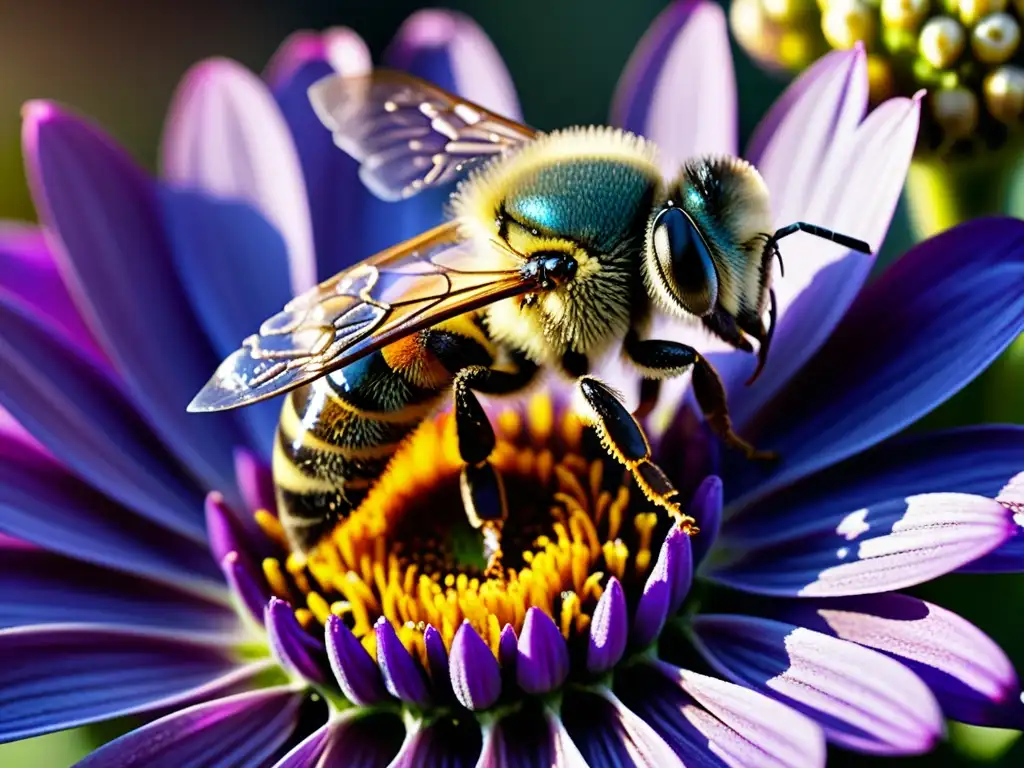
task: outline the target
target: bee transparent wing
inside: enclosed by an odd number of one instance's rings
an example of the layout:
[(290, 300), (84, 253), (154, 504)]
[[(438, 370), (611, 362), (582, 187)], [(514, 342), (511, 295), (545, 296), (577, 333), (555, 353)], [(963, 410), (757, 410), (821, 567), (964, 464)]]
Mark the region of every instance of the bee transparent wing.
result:
[(263, 323), (258, 333), (249, 337), (221, 365), (188, 407), (189, 412), (220, 411), (254, 403), (293, 389), (355, 361), (389, 343), (450, 318), (539, 287), (518, 270), (482, 271), (471, 268), (475, 260), (467, 244), (453, 241), (454, 226), (444, 225), (422, 236), (387, 251), (333, 277), (289, 302), (283, 310)]
[(388, 70), (378, 70), (363, 76), (330, 75), (309, 88), (309, 98), (320, 119), (334, 134), (335, 144), (361, 163), (360, 178), (374, 194), (385, 200), (406, 199), (425, 189), (453, 181), (479, 162), (501, 154), (535, 138), (539, 134), (532, 129), (500, 116), (413, 76)]

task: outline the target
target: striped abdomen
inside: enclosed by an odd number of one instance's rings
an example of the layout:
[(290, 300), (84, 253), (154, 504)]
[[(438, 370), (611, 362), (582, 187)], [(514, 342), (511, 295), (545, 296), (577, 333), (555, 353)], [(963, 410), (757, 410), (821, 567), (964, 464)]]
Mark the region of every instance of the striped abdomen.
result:
[(280, 519), (295, 549), (307, 551), (340, 520), (344, 520), (363, 499), (405, 437), (436, 407), (448, 390), (455, 372), (467, 365), (491, 365), (495, 349), (473, 318), (463, 317), (403, 339), (344, 368), (290, 393), (283, 407), (274, 449), (273, 468)]

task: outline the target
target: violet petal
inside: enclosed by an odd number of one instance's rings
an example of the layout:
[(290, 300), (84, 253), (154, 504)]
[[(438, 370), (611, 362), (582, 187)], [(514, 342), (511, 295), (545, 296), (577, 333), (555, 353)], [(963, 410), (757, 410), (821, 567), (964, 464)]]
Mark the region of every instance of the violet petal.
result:
[[(144, 424), (107, 368), (101, 367), (0, 297), (0, 402), (46, 449), (77, 474), (106, 495), (126, 505), (148, 519), (201, 543), (204, 539), (201, 516), (201, 494), (194, 480), (176, 467), (176, 459), (164, 449), (159, 438)], [(75, 397), (68, 397), (68, 387), (74, 389)]]
[(777, 699), (819, 722), (831, 741), (857, 751), (881, 754), (917, 754), (930, 750), (943, 733), (942, 713), (927, 686), (905, 666), (882, 654), (850, 642), (782, 622), (748, 617), (710, 614), (693, 617), (692, 627), (698, 648), (711, 665), (722, 675)]
[[(219, 360), (204, 336), (176, 275), (160, 212), (155, 185), (118, 146), (93, 125), (48, 103), (35, 101), (24, 109), (23, 142), (29, 181), (41, 220), (53, 235), (65, 280), (95, 335), (123, 377), (133, 399), (164, 441), (207, 486), (228, 492), (233, 482), (231, 449), (245, 443), (236, 421), (228, 414), (215, 414), (197, 418), (185, 418), (185, 407), (214, 370)], [(167, 355), (167, 349), (179, 350), (181, 354)]]
[[(199, 190), (228, 199), (248, 202), (271, 224), (287, 246), (255, 270), (232, 257), (230, 250), (219, 257), (236, 264), (231, 273), (245, 284), (236, 288), (242, 295), (268, 298), (280, 309), (279, 292), (289, 293), (274, 270), (281, 265), (290, 276), (292, 293), (299, 293), (316, 285), (315, 260), (306, 191), (296, 150), (286, 123), (268, 89), (260, 78), (235, 61), (219, 58), (196, 64), (181, 81), (169, 112), (162, 148), (164, 176), (181, 187)], [(254, 329), (268, 313), (255, 320)], [(265, 275), (259, 274), (263, 269), (272, 270)]]
[(18, 460), (20, 464), (43, 468), (63, 469), (61, 462), (51, 453), (6, 410), (0, 404), (0, 461), (9, 459)]
[(435, 719), (428, 725), (423, 725), (406, 740), (398, 756), (389, 764), (389, 768), (419, 768), (423, 766), (444, 766), (448, 768), (473, 768), (481, 756), (482, 737), (480, 727), (474, 717), (457, 717), (449, 716)]
[(223, 583), (206, 546), (181, 537), (117, 504), (76, 477), (53, 465), (46, 465), (34, 460), (25, 463), (17, 455), (7, 455), (0, 463), (0, 531), (72, 558), (186, 587), (222, 588)]
[(826, 749), (824, 734), (814, 722), (781, 703), (748, 688), (655, 661), (649, 664), (637, 665), (616, 684), (616, 693), (628, 707), (647, 723), (668, 743), (687, 766), (762, 766), (766, 768), (806, 768), (825, 765)]
[(392, 765), (403, 744), (406, 730), (401, 718), (396, 714), (382, 712), (348, 717), (342, 715), (331, 722), (328, 740), (318, 766), (353, 768), (378, 768)]
[(468, 709), (476, 711), (487, 709), (498, 699), (502, 690), (501, 672), (494, 654), (468, 621), (464, 620), (454, 636), (450, 653), (450, 677), (453, 690), (458, 701)]
[(375, 623), (377, 650), (377, 660), (387, 691), (403, 701), (422, 706), (430, 703), (430, 696), (422, 673), (417, 663), (403, 645), (394, 629), (384, 616)]
[(233, 511), (229, 508), (221, 494), (216, 491), (212, 491), (206, 495), (204, 507), (206, 520), (206, 527), (210, 550), (215, 560), (219, 563), (229, 552), (246, 553), (248, 549), (244, 540), (239, 523)]
[(269, 465), (250, 450), (240, 448), (235, 451), (234, 460), (237, 481), (245, 507), (244, 511), (250, 514), (260, 510), (276, 513), (275, 491), (272, 473)]
[(893, 593), (868, 596), (794, 603), (781, 614), (786, 621), (879, 650), (900, 660), (921, 677), (936, 696), (946, 718), (984, 726), (1019, 729), (1024, 723), (1024, 705), (1021, 698), (1021, 686), (1011, 662), (997, 644), (978, 628), (950, 611), (910, 596)]
[(20, 543), (17, 547), (5, 546), (0, 553), (0, 628), (30, 625), (74, 622), (113, 625), (145, 626), (213, 635), (228, 636), (239, 631), (236, 616), (227, 601), (185, 591), (175, 586), (115, 572)]
[(918, 495), (847, 511), (817, 509), (814, 516), (799, 517), (788, 527), (776, 518), (777, 534), (773, 539), (750, 544), (738, 558), (708, 571), (708, 578), (751, 593), (786, 596), (842, 596), (890, 591), (925, 582), (949, 572), (993, 550), (1013, 535), (1016, 528), (1010, 511), (992, 499), (964, 494), (947, 493)]
[(330, 734), (330, 726), (325, 724), (310, 734), (274, 764), (273, 768), (309, 768), (309, 766), (321, 766), (319, 760), (328, 746)]
[(88, 329), (64, 284), (54, 256), (39, 228), (25, 224), (0, 221), (0, 295), (6, 294), (24, 304), (37, 322), (47, 323), (66, 340), (99, 365), (108, 365), (106, 358)]
[(513, 627), (507, 623), (502, 629), (499, 638), (499, 662), (504, 675), (510, 673), (514, 680), (515, 667), (518, 656), (518, 639)]
[(18, 660), (17, 664), (0, 665), (0, 709), (5, 714), (0, 723), (0, 742), (15, 740), (137, 712), (159, 710), (208, 697), (268, 669), (266, 663), (239, 668), (232, 646), (207, 643), (179, 634), (73, 624), (14, 628), (0, 631), (0, 653), (5, 658)]
[(518, 641), (518, 653), (516, 667), (516, 676), (518, 684), (522, 690), (532, 694), (543, 694), (560, 687), (568, 675), (570, 662), (567, 645), (558, 628), (550, 617), (536, 607), (532, 607), (527, 610), (523, 626)]
[(625, 596), (618, 578), (611, 577), (594, 611), (589, 630), (587, 657), (587, 669), (593, 673), (600, 674), (613, 668), (621, 658), (625, 650), (628, 638), (629, 619)]
[[(872, 111), (850, 138), (831, 147), (823, 167), (813, 169), (820, 178), (806, 207), (778, 216), (778, 226), (797, 220), (809, 221), (865, 240), (876, 253), (884, 238), (901, 194), (917, 138), (920, 113), (920, 98), (888, 100)], [(790, 237), (780, 246), (787, 266), (785, 277), (774, 280), (778, 317), (770, 359), (757, 383), (744, 393), (743, 404), (733, 415), (736, 423), (742, 424), (765, 405), (812, 355), (825, 343), (858, 294), (874, 263), (874, 255), (858, 253), (810, 236)], [(752, 356), (746, 355), (746, 364), (734, 373), (728, 388), (736, 392), (755, 367)], [(766, 177), (770, 190), (774, 180)]]
[(266, 607), (264, 621), (268, 636), (268, 643), (276, 658), (286, 669), (313, 683), (322, 684), (325, 680), (325, 675), (318, 661), (322, 656), (324, 651), (323, 645), (304, 630), (299, 623), (291, 606), (285, 601), (272, 596)]
[(605, 690), (594, 692), (571, 688), (566, 691), (561, 708), (562, 721), (567, 731), (588, 765), (594, 768), (612, 768), (616, 766), (655, 766), (669, 768), (677, 766), (682, 768), (683, 764), (666, 742), (648, 724), (620, 702), (613, 694)]
[[(271, 84), (280, 109), (294, 138), (307, 191), (315, 245), (318, 279), (323, 280), (386, 246), (398, 241), (397, 235), (389, 242), (381, 243), (390, 233), (369, 233), (363, 218), (371, 197), (358, 178), (358, 164), (335, 145), (330, 132), (313, 111), (306, 91), (313, 83), (335, 72), (348, 76), (357, 76), (368, 72), (372, 65), (369, 52), (361, 39), (351, 30), (330, 30), (322, 35), (292, 39), (283, 45), (276, 58), (283, 63), (271, 71)], [(337, 42), (336, 48), (345, 51), (345, 55), (335, 58), (330, 55), (331, 39)]]
[(262, 573), (257, 571), (250, 560), (237, 552), (228, 552), (220, 562), (222, 572), (231, 590), (232, 596), (237, 602), (238, 606), (257, 628), (263, 630), (265, 607), (271, 596)]
[(452, 686), (448, 653), (441, 633), (432, 625), (428, 624), (424, 631), (423, 637), (432, 689), (435, 699), (441, 702), (453, 702), (455, 696)]
[(513, 766), (557, 766), (561, 768), (588, 768), (588, 765), (562, 724), (558, 716), (533, 702), (528, 700), (523, 707), (507, 715), (485, 729), (483, 747), (476, 768), (509, 768)]
[(657, 560), (649, 575), (635, 612), (630, 639), (635, 646), (644, 647), (656, 639), (668, 617), (681, 605), (688, 591), (692, 579), (691, 556), (689, 536), (674, 526), (663, 543)]
[(737, 116), (736, 87), (725, 15), (720, 6), (701, 0), (675, 0), (654, 20), (634, 50), (618, 83), (612, 109), (611, 123), (654, 140), (662, 154), (662, 166), (668, 177), (674, 177), (686, 159), (705, 154), (737, 154)]
[(134, 730), (104, 745), (76, 765), (86, 768), (117, 766), (121, 768), (176, 768), (187, 765), (259, 765), (268, 759), (287, 740), (297, 723), (303, 693), (287, 687), (277, 687), (243, 693), (192, 706), (175, 712)]
[(757, 488), (760, 495), (870, 447), (916, 420), (959, 390), (993, 360), (1024, 330), (1024, 221), (1004, 218), (971, 220), (914, 247), (862, 292), (838, 328), (811, 363), (793, 380), (771, 410), (764, 413), (760, 442), (786, 458), (776, 473)]
[(694, 570), (701, 563), (714, 544), (719, 534), (722, 522), (723, 487), (721, 479), (714, 474), (704, 479), (694, 494), (687, 512), (696, 519), (699, 533), (691, 539), (692, 556)]
[(355, 704), (362, 706), (371, 706), (387, 699), (388, 695), (376, 663), (364, 647), (338, 616), (330, 615), (325, 628), (327, 652), (331, 668), (344, 695)]

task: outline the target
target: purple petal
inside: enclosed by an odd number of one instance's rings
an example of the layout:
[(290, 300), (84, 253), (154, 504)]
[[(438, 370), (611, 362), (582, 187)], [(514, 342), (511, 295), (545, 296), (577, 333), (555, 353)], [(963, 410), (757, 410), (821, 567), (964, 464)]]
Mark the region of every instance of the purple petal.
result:
[(997, 498), (1003, 501), (1018, 504), (1024, 504), (1024, 472), (1020, 472), (1012, 477), (999, 492)]
[(784, 456), (779, 471), (758, 489), (760, 494), (857, 453), (902, 429), (958, 391), (1003, 351), (1024, 329), (1024, 223), (1014, 219), (980, 219), (957, 226), (911, 249), (861, 294), (831, 338), (760, 420), (760, 443)]
[(237, 552), (228, 552), (220, 562), (221, 569), (232, 593), (232, 597), (236, 602), (237, 609), (256, 627), (263, 630), (264, 610), (270, 595), (261, 572), (257, 571), (249, 559)]
[(195, 483), (176, 467), (176, 462), (133, 410), (107, 372), (13, 306), (0, 299), (0, 403), (61, 462), (98, 489), (147, 518), (199, 542), (204, 540), (201, 517), (201, 496)]
[(484, 742), (477, 768), (509, 768), (513, 766), (557, 766), (561, 768), (589, 768), (587, 763), (566, 731), (559, 718), (549, 710), (529, 703), (512, 712), (485, 729)]
[(502, 629), (499, 638), (499, 663), (504, 674), (508, 674), (513, 680), (515, 676), (515, 668), (518, 655), (518, 639), (513, 627), (507, 623)]
[(0, 405), (0, 460), (16, 459), (23, 464), (28, 464), (46, 469), (63, 468), (60, 462), (5, 409)]
[[(822, 168), (814, 167), (820, 179), (807, 206), (779, 216), (775, 222), (781, 226), (796, 220), (809, 221), (865, 240), (876, 253), (883, 241), (901, 193), (917, 139), (920, 108), (920, 99), (889, 99), (873, 111), (850, 138), (833, 146)], [(810, 236), (793, 236), (781, 246), (787, 268), (785, 278), (777, 275), (774, 281), (779, 316), (769, 361), (757, 385), (744, 392), (743, 401), (733, 416), (740, 425), (760, 409), (827, 340), (859, 292), (874, 263), (874, 256), (854, 252)], [(734, 375), (729, 391), (740, 391), (740, 379), (745, 381), (754, 368), (753, 355), (734, 355), (745, 363)], [(774, 180), (768, 179), (770, 190)]]
[(175, 629), (192, 632), (225, 635), (237, 632), (238, 624), (233, 611), (226, 601), (182, 590), (176, 587), (114, 572), (22, 544), (19, 548), (5, 547), (0, 555), (0, 628), (37, 624), (76, 622)]
[(240, 668), (232, 646), (206, 643), (181, 635), (76, 625), (58, 625), (0, 630), (0, 656), (18, 663), (0, 665), (0, 741), (19, 739), (137, 712), (158, 710), (208, 697), (268, 669), (265, 663)]
[(249, 550), (239, 523), (233, 512), (226, 503), (222, 495), (216, 491), (212, 491), (206, 496), (205, 505), (206, 527), (210, 550), (215, 560), (219, 562), (230, 552), (245, 553)]
[(536, 607), (531, 607), (527, 611), (522, 629), (518, 641), (518, 653), (516, 665), (516, 678), (521, 689), (532, 694), (542, 694), (556, 689), (562, 685), (568, 675), (570, 662), (567, 646), (558, 628), (550, 617)]
[(471, 710), (484, 710), (491, 706), (500, 696), (502, 689), (501, 671), (494, 654), (468, 621), (464, 621), (455, 634), (450, 653), (450, 679), (455, 696), (464, 707)]
[(385, 54), (388, 65), (417, 75), (509, 119), (521, 121), (521, 112), (511, 77), (494, 45), (479, 26), (469, 16), (451, 11), (428, 9), (413, 13), (402, 25)]
[(389, 764), (389, 768), (419, 768), (423, 766), (442, 766), (453, 768), (472, 768), (477, 764), (481, 754), (482, 738), (480, 728), (474, 717), (448, 717), (437, 718), (428, 726), (422, 726), (406, 740), (398, 756)]
[(771, 108), (755, 131), (744, 154), (761, 172), (771, 189), (778, 219), (795, 220), (794, 216), (808, 207), (822, 166), (833, 147), (851, 139), (866, 110), (868, 102), (868, 86), (865, 54), (862, 49), (837, 51), (824, 56), (793, 82)]
[(268, 636), (268, 643), (275, 656), (286, 669), (315, 684), (322, 684), (326, 679), (318, 660), (323, 656), (324, 646), (303, 629), (299, 623), (290, 604), (273, 596), (266, 607), (264, 621)]
[(704, 154), (738, 154), (736, 87), (725, 16), (719, 5), (701, 0), (676, 0), (654, 20), (632, 54), (618, 83), (612, 109), (611, 123), (654, 140), (662, 154), (662, 167), (668, 176), (674, 176), (685, 159)]
[[(316, 285), (315, 262), (309, 210), (299, 160), (288, 126), (267, 87), (260, 78), (235, 61), (218, 57), (194, 66), (180, 84), (169, 113), (162, 149), (164, 176), (173, 183), (228, 199), (247, 202), (276, 230), (286, 247), (266, 252), (257, 270), (243, 261), (244, 249), (219, 255), (223, 262), (232, 261), (236, 280), (244, 281), (234, 289), (247, 297), (246, 288), (253, 287), (255, 297), (279, 299), (279, 294), (288, 288), (277, 280), (279, 267), (291, 276), (291, 289), (296, 294)], [(283, 304), (280, 300), (274, 305), (249, 311), (268, 310), (251, 328)], [(259, 274), (265, 269), (272, 272), (266, 276)]]
[(878, 652), (836, 638), (782, 622), (740, 616), (704, 615), (693, 618), (692, 627), (699, 650), (713, 667), (724, 676), (777, 699), (818, 721), (831, 741), (854, 750), (882, 754), (916, 754), (930, 750), (944, 732), (940, 709), (926, 685), (905, 666)]
[(428, 624), (424, 631), (423, 640), (426, 653), (428, 669), (433, 693), (436, 700), (449, 703), (453, 702), (455, 696), (452, 686), (448, 653), (441, 633), (432, 625)]
[(52, 329), (97, 363), (105, 365), (106, 359), (81, 317), (64, 284), (54, 257), (41, 231), (35, 226), (0, 221), (0, 294), (21, 301), (37, 322), (49, 323)]
[(706, 477), (697, 490), (690, 503), (688, 513), (696, 519), (699, 532), (691, 541), (693, 563), (695, 568), (701, 563), (714, 544), (719, 534), (722, 522), (723, 488), (721, 479), (714, 475)]
[(236, 423), (228, 414), (186, 418), (185, 408), (219, 362), (201, 330), (178, 280), (162, 222), (155, 184), (104, 134), (90, 124), (45, 102), (34, 102), (25, 109), (23, 140), (30, 185), (41, 219), (59, 239), (62, 274), (87, 321), (126, 382), (134, 401), (170, 448), (211, 488), (230, 489), (233, 481), (231, 450), (244, 442)]
[[(734, 560), (711, 569), (707, 577), (738, 589), (759, 594), (790, 596), (842, 596), (883, 592), (919, 584), (949, 572), (996, 548), (1014, 534), (1015, 528), (1010, 511), (992, 499), (964, 494), (923, 494), (848, 511), (818, 510), (817, 517), (800, 516), (790, 524), (777, 518), (773, 520), (778, 535), (768, 541), (745, 539), (743, 552)], [(725, 548), (737, 546), (734, 539), (726, 539)]]
[(620, 583), (617, 578), (611, 577), (594, 611), (589, 632), (587, 656), (587, 671), (598, 674), (606, 672), (614, 667), (621, 658), (625, 650), (628, 637), (628, 612), (625, 596)]
[(635, 613), (630, 639), (636, 645), (642, 647), (654, 641), (660, 632), (667, 618), (681, 606), (688, 592), (692, 579), (692, 557), (689, 536), (674, 526), (667, 536), (661, 548), (658, 559), (647, 580)]
[(269, 758), (287, 739), (297, 724), (303, 694), (290, 688), (279, 687), (244, 693), (196, 705), (173, 713), (126, 734), (87, 756), (78, 766), (89, 767), (148, 768), (176, 768), (187, 765), (259, 765)]
[(329, 743), (330, 731), (330, 725), (323, 725), (304, 739), (274, 764), (273, 768), (305, 768), (322, 765), (319, 761)]
[(387, 699), (388, 695), (376, 663), (359, 641), (338, 616), (330, 615), (326, 627), (326, 639), (327, 653), (331, 668), (344, 695), (355, 704), (363, 706), (371, 706)]
[(985, 726), (1020, 729), (1024, 722), (1024, 709), (1019, 681), (1010, 661), (996, 643), (976, 627), (952, 612), (910, 596), (895, 594), (882, 595), (796, 603), (787, 608), (782, 617), (787, 621), (879, 650), (900, 660), (921, 677), (936, 696), (946, 718)]
[(182, 586), (208, 589), (223, 585), (205, 544), (198, 544), (152, 523), (108, 499), (80, 480), (57, 467), (32, 461), (24, 462), (17, 456), (8, 456), (0, 464), (0, 531), (72, 558)]
[(252, 513), (261, 510), (276, 513), (275, 491), (272, 473), (269, 465), (251, 451), (244, 449), (238, 449), (235, 453), (235, 472), (245, 511)]
[(341, 714), (330, 725), (330, 732), (327, 745), (317, 766), (355, 768), (375, 768), (392, 765), (403, 743), (406, 728), (398, 715), (385, 712), (366, 714), (357, 708)]
[(621, 766), (656, 766), (667, 768), (683, 765), (669, 746), (648, 724), (625, 706), (610, 692), (600, 689), (594, 692), (577, 689), (567, 689), (560, 711), (565, 728), (588, 765), (594, 768), (617, 768)]
[[(180, 280), (218, 356), (226, 357), (237, 349), (242, 340), (258, 330), (265, 319), (278, 312), (293, 297), (289, 287), (288, 258), (285, 242), (272, 224), (247, 202), (233, 199), (221, 199), (193, 189), (161, 188), (159, 197), (168, 238)], [(262, 455), (269, 458), (281, 405), (280, 400), (245, 407), (237, 413), (249, 431), (249, 443), (259, 448)]]
[(417, 663), (402, 644), (395, 631), (386, 618), (382, 617), (375, 624), (377, 648), (377, 660), (387, 691), (397, 698), (410, 703), (422, 706), (430, 702), (430, 698), (425, 680)]
[(616, 685), (616, 692), (627, 706), (652, 727), (671, 747), (687, 766), (762, 766), (766, 768), (805, 768), (825, 765), (826, 749), (824, 734), (816, 724), (791, 708), (748, 688), (655, 661), (648, 664), (635, 665)]
[[(323, 280), (373, 253), (387, 233), (369, 233), (364, 218), (371, 196), (358, 179), (358, 165), (334, 144), (331, 134), (315, 114), (308, 99), (307, 90), (314, 82), (335, 72), (348, 76), (356, 76), (368, 72), (372, 65), (366, 45), (353, 31), (341, 29), (318, 35), (289, 38), (275, 56), (276, 63), (270, 74), (270, 81), (280, 109), (294, 138), (307, 190), (317, 261), (317, 278)], [(393, 241), (379, 246), (376, 250), (399, 241), (396, 237)], [(332, 50), (344, 52), (339, 56), (332, 55)]]

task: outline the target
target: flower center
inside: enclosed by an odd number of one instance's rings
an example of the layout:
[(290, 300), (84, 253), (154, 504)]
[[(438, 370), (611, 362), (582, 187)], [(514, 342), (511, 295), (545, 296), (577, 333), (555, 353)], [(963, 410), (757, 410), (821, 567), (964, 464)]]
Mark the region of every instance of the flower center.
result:
[[(497, 656), (501, 634), (508, 625), (519, 635), (529, 607), (537, 607), (553, 619), (570, 646), (584, 640), (595, 608), (611, 576), (619, 580), (628, 599), (639, 596), (651, 568), (652, 550), (660, 545), (671, 525), (666, 515), (659, 515), (634, 487), (628, 474), (606, 456), (596, 437), (569, 410), (557, 408), (546, 391), (526, 403), (504, 408), (493, 420), (498, 444), (490, 459), (503, 476), (510, 511), (501, 533), (502, 567), (498, 573), (486, 571), (484, 535), (468, 523), (459, 492), (460, 463), (453, 420), (448, 413), (426, 421), (401, 448), (363, 504), (305, 557), (293, 552), (283, 563), (274, 559), (264, 560), (264, 571), (275, 594), (297, 606), (298, 621), (316, 633), (332, 613), (341, 617), (372, 655), (375, 651), (374, 623), (382, 616), (393, 625), (406, 648), (421, 659), (427, 657), (422, 636), (427, 625), (436, 627), (448, 648), (463, 621), (468, 621)], [(283, 543), (270, 516), (260, 516), (268, 533)]]

